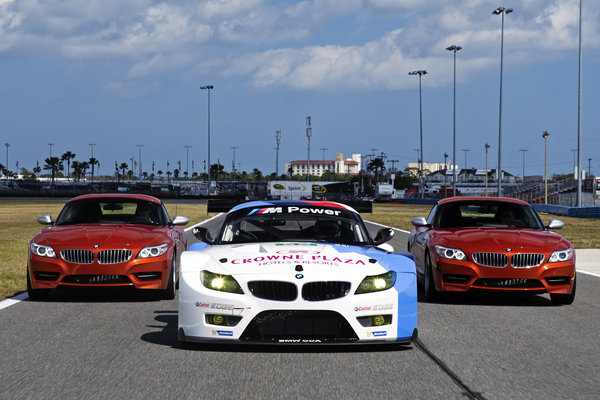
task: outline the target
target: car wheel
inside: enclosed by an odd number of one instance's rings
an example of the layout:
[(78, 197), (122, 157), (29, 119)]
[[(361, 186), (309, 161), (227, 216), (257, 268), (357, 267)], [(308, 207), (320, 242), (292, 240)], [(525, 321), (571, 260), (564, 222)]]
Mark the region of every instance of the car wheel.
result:
[(31, 282), (30, 276), (29, 269), (27, 269), (27, 287), (28, 297), (32, 300), (43, 300), (48, 298), (50, 293), (50, 289), (33, 289)]
[(162, 290), (162, 298), (166, 300), (171, 300), (175, 298), (176, 294), (176, 270), (175, 257), (173, 257), (169, 271), (169, 277), (166, 289)]
[(427, 251), (425, 258), (424, 284), (423, 287), (424, 296), (427, 301), (433, 301), (439, 299), (439, 294), (436, 289), (435, 286), (432, 269), (432, 265), (430, 257)]
[(573, 286), (570, 294), (552, 294), (551, 292), (550, 296), (552, 303), (558, 305), (569, 305), (573, 303), (576, 293), (576, 276), (573, 283)]

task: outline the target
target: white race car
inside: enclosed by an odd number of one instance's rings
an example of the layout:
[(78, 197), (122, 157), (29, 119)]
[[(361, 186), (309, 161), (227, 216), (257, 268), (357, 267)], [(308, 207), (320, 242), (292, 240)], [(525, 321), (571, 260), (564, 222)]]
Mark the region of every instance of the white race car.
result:
[(350, 207), (339, 203), (320, 201), (261, 201), (241, 204), (231, 209), (227, 214), (217, 236), (213, 239), (205, 228), (196, 228), (193, 234), (203, 242), (194, 243), (180, 258), (178, 339), (182, 342), (271, 343), (290, 344), (323, 343), (409, 343), (417, 339), (417, 293), (415, 264), (407, 253), (394, 253), (387, 241), (394, 235), (391, 228), (382, 228), (372, 240), (360, 215)]

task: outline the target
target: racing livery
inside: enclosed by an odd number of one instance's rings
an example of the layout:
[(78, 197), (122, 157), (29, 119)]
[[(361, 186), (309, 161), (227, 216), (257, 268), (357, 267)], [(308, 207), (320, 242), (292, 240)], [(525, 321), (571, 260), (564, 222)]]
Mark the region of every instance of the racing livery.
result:
[(228, 212), (216, 237), (212, 238), (205, 228), (196, 228), (194, 233), (201, 241), (182, 254), (179, 283), (179, 323), (178, 336), (180, 341), (301, 344), (326, 343), (409, 343), (417, 338), (417, 298), (415, 265), (409, 254), (394, 253), (388, 242), (394, 232), (388, 228), (381, 229), (375, 239), (371, 238), (359, 214), (353, 209), (340, 203), (311, 201), (262, 201), (240, 204)]

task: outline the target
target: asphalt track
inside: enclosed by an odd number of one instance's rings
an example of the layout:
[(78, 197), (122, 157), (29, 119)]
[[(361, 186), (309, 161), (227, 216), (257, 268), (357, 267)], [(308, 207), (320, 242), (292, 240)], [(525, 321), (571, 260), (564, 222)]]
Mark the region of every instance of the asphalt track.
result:
[[(576, 301), (570, 306), (552, 306), (548, 296), (480, 295), (456, 296), (437, 304), (419, 302), (419, 340), (414, 346), (396, 347), (332, 346), (328, 347), (200, 346), (184, 349), (177, 342), (177, 301), (158, 300), (150, 295), (127, 291), (59, 291), (44, 303), (25, 300), (0, 310), (2, 372), (0, 376), (0, 399), (140, 399), (175, 398), (184, 399), (217, 398), (275, 399), (284, 398), (328, 399), (337, 398), (368, 399), (596, 399), (600, 397), (600, 355), (598, 333), (600, 329), (600, 278), (579, 273)], [(400, 231), (392, 241), (396, 249), (405, 251), (407, 236)]]

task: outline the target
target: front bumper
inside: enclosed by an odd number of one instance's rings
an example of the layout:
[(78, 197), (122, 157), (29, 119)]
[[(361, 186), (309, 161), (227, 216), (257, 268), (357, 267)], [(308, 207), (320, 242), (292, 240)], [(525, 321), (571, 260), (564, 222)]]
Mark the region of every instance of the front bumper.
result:
[(133, 286), (138, 289), (164, 289), (167, 284), (171, 256), (167, 254), (159, 257), (141, 259), (133, 258), (126, 262), (111, 264), (100, 264), (96, 261), (91, 264), (83, 264), (71, 263), (59, 258), (42, 257), (30, 254), (28, 265), (32, 289), (52, 289), (61, 286), (95, 287), (106, 286), (112, 287), (125, 286)]
[(307, 301), (300, 297), (292, 301), (278, 301), (262, 299), (252, 295), (245, 283), (239, 282), (245, 294), (226, 293), (208, 289), (201, 284), (198, 273), (181, 273), (179, 281), (179, 340), (193, 342), (302, 345), (307, 344), (343, 344), (409, 343), (417, 339), (417, 313), (416, 278), (414, 274), (401, 274), (403, 279), (397, 279), (395, 286), (383, 292), (353, 295), (356, 288), (352, 288), (348, 295), (338, 299), (319, 301)]
[(570, 294), (575, 275), (575, 258), (566, 262), (546, 263), (536, 267), (514, 267), (509, 265), (505, 267), (492, 267), (482, 266), (470, 261), (461, 261), (438, 258), (432, 262), (435, 285), (438, 291), (467, 291), (473, 289), (495, 291), (522, 291), (540, 293)]

